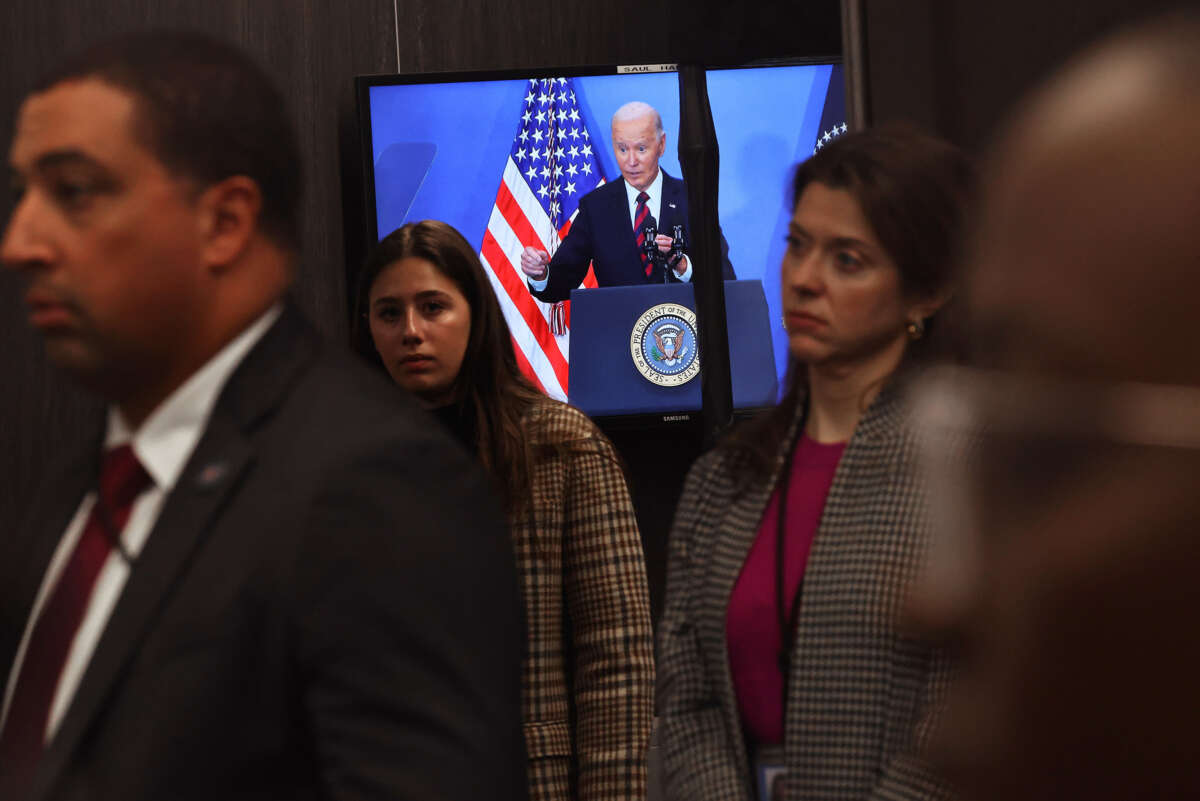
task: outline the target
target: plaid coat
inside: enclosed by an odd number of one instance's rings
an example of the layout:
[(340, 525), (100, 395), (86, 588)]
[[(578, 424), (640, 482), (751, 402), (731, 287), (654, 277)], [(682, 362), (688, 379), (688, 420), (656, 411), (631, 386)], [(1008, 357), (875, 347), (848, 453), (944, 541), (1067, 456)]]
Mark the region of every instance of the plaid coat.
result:
[[(895, 389), (882, 392), (861, 420), (838, 465), (803, 580), (785, 721), (786, 799), (798, 801), (863, 801), (867, 799), (936, 799), (949, 794), (913, 752), (930, 724), (924, 710), (934, 707), (946, 682), (945, 658), (898, 634), (895, 622), (903, 594), (923, 560), (928, 528), (913, 467), (915, 442)], [(736, 478), (745, 471), (744, 455), (723, 447), (703, 456), (689, 473), (670, 539), (666, 608), (660, 626), (659, 671), (660, 744), (665, 795), (669, 801), (745, 801), (757, 795), (730, 674), (726, 638), (727, 603), (785, 459), (789, 440), (781, 441), (770, 480), (738, 492)], [(796, 418), (789, 436), (799, 430)]]
[(523, 704), (531, 801), (644, 799), (646, 792), (646, 760), (653, 709), (654, 676), (653, 641), (643, 550), (624, 476), (612, 444), (584, 414), (565, 404), (551, 401), (537, 404), (526, 417), (526, 429), (536, 457), (532, 480), (532, 505), (510, 522), (525, 605), (529, 645), (523, 668)]

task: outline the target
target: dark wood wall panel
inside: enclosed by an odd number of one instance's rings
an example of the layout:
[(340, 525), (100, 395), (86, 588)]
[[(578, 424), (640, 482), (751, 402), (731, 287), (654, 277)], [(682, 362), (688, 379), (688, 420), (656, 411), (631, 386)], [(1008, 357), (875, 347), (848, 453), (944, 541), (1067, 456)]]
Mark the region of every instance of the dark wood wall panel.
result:
[(818, 53), (833, 54), (840, 52), (838, 0), (763, 0), (741, 3), (706, 0), (608, 0), (601, 2), (566, 2), (551, 0), (441, 0), (397, 0), (399, 24), (399, 72), (457, 70), (594, 64), (671, 62), (717, 56), (726, 61)]
[(1081, 48), (1120, 26), (1181, 4), (1176, 0), (1010, 0), (1004, 3), (970, 3), (953, 0), (866, 0), (868, 75), (872, 119), (877, 122), (901, 118), (913, 120), (972, 150), (981, 147), (1020, 97)]

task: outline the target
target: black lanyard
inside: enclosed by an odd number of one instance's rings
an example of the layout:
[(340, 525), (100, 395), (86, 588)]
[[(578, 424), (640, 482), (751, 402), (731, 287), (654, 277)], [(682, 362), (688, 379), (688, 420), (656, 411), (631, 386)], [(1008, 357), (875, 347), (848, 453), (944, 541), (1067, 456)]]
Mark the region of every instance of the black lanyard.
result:
[(775, 549), (776, 583), (775, 592), (777, 619), (781, 642), (778, 663), (783, 681), (783, 697), (786, 702), (792, 654), (795, 643), (797, 619), (803, 583), (803, 576), (791, 600), (790, 607), (785, 616), (785, 550), (787, 503), (795, 454), (803, 432), (803, 423), (789, 447), (777, 489), (779, 496)]

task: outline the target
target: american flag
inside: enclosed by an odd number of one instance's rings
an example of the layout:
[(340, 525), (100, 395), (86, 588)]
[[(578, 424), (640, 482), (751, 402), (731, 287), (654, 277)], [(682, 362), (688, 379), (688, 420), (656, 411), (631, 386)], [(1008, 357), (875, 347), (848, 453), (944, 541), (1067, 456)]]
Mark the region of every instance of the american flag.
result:
[[(544, 304), (531, 296), (519, 264), (522, 251), (528, 245), (553, 254), (568, 231), (578, 211), (579, 199), (604, 182), (593, 141), (582, 117), (571, 78), (529, 79), (512, 147), (506, 161), (480, 254), (512, 334), (517, 358), (524, 373), (552, 398), (567, 400), (569, 339), (566, 304)], [(595, 280), (590, 270), (582, 285), (595, 287)]]

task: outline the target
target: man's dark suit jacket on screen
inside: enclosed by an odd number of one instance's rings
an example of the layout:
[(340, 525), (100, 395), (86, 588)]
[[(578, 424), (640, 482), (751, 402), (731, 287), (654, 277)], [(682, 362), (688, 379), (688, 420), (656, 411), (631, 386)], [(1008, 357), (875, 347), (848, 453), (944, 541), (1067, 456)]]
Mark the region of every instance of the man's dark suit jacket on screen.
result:
[[(181, 477), (165, 503), (60, 727), (38, 766), (32, 797), (38, 799), (445, 799), (522, 799), (526, 794), (519, 692), (522, 633), (512, 548), (478, 469), (396, 389), (349, 357), (329, 352), (306, 321), (289, 307), (232, 374)], [(15, 549), (0, 548), (0, 598), (0, 670), (7, 674), (45, 568), (81, 498), (95, 483), (97, 452), (95, 448), (46, 483)]]
[[(628, 196), (624, 178), (599, 186), (580, 199), (579, 210), (570, 230), (550, 262), (548, 283), (541, 292), (530, 289), (533, 296), (548, 303), (568, 299), (570, 291), (578, 287), (586, 275), (589, 263), (593, 265), (598, 287), (640, 285), (662, 280), (657, 276), (647, 278), (630, 217)], [(675, 224), (683, 225), (688, 243), (690, 238), (686, 184), (682, 181), (663, 172), (661, 207), (657, 228), (662, 233), (670, 235)], [(725, 280), (733, 280), (735, 275), (728, 257), (728, 246), (722, 235), (722, 272)], [(673, 271), (668, 270), (668, 280), (678, 281)], [(704, 264), (692, 269), (706, 269)]]

